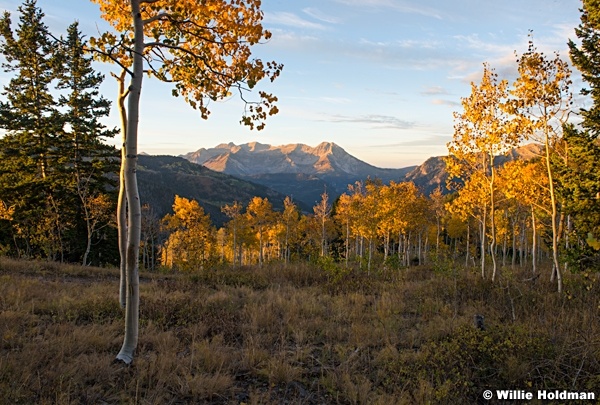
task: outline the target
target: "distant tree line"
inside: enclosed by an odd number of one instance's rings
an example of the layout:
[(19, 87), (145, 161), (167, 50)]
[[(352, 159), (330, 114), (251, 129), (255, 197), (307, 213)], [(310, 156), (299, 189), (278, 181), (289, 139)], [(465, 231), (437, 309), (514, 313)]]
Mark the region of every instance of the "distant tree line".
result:
[[(584, 1), (581, 24), (576, 31), (582, 45), (569, 42), (572, 63), (580, 70), (589, 88), (582, 91), (592, 99), (592, 108), (580, 111), (584, 122), (577, 127), (568, 120), (572, 110), (571, 73), (567, 64), (557, 55), (550, 57), (538, 52), (531, 40), (528, 50), (517, 58), (519, 76), (512, 86), (485, 63), (481, 83), (472, 84), (471, 95), (462, 99), (462, 111), (455, 114), (455, 130), (446, 161), (454, 193), (444, 196), (439, 189), (426, 196), (412, 183), (383, 184), (376, 179), (354, 183), (334, 202), (325, 191), (311, 213), (302, 213), (289, 197), (281, 211), (275, 211), (267, 198), (255, 197), (246, 204), (236, 201), (221, 208), (230, 221), (217, 230), (198, 202), (175, 196), (172, 213), (159, 219), (148, 205), (142, 208), (141, 261), (147, 270), (162, 266), (187, 271), (207, 269), (220, 263), (238, 266), (276, 261), (286, 264), (292, 261), (338, 262), (340, 267), (357, 267), (369, 272), (383, 267), (404, 267), (452, 260), (480, 266), (482, 277), (496, 278), (499, 266), (529, 266), (535, 274), (541, 261), (552, 262), (551, 276), (561, 290), (564, 270), (600, 269), (600, 159), (599, 132), (600, 62), (598, 10), (594, 3)], [(117, 162), (114, 149), (102, 142), (116, 133), (100, 124), (110, 105), (97, 91), (103, 77), (94, 72), (76, 23), (69, 27), (66, 38), (54, 39), (42, 21), (43, 15), (32, 0), (27, 0), (20, 9), (19, 25), (13, 34), (9, 13), (0, 20), (0, 48), (4, 57), (3, 70), (15, 74), (4, 90), (0, 108), (0, 127), (6, 131), (0, 142), (0, 247), (2, 254), (88, 263), (117, 263), (114, 219)], [(524, 140), (535, 141), (542, 145), (540, 157), (498, 165), (496, 159)]]
[(114, 148), (105, 144), (104, 140), (113, 137), (117, 131), (106, 128), (100, 121), (109, 114), (110, 103), (97, 91), (104, 77), (93, 70), (90, 55), (85, 52), (86, 42), (76, 22), (68, 27), (66, 37), (54, 38), (43, 21), (44, 15), (33, 0), (26, 0), (19, 10), (19, 20), (14, 32), (10, 14), (6, 11), (0, 20), (0, 50), (4, 58), (3, 71), (14, 74), (4, 89), (0, 103), (0, 126), (5, 132), (0, 141), (0, 251), (4, 254), (25, 258), (44, 258), (61, 261), (101, 264), (116, 263), (116, 232), (113, 225), (114, 221), (117, 160)]
[[(562, 273), (566, 270), (600, 270), (600, 146), (598, 142), (600, 85), (599, 12), (595, 3), (584, 1), (582, 22), (576, 32), (583, 45), (569, 42), (572, 61), (591, 88), (582, 91), (594, 101), (591, 109), (582, 109), (583, 124), (574, 126), (569, 119), (572, 112), (571, 73), (567, 63), (556, 54), (551, 58), (538, 51), (531, 39), (527, 52), (517, 57), (519, 76), (512, 86), (505, 80), (499, 80), (493, 69), (485, 63), (481, 83), (472, 85), (472, 94), (462, 99), (463, 111), (455, 114), (454, 140), (448, 144), (450, 155), (445, 161), (450, 175), (449, 186), (456, 191), (446, 198), (438, 191), (425, 197), (410, 183), (384, 185), (374, 181), (356, 183), (330, 207), (326, 193), (311, 215), (300, 215), (288, 199), (283, 213), (274, 213), (266, 199), (255, 198), (245, 209), (239, 203), (223, 207), (231, 221), (218, 231), (203, 227), (203, 252), (192, 260), (183, 236), (198, 230), (181, 224), (170, 234), (160, 251), (168, 266), (193, 269), (205, 267), (216, 260), (242, 264), (262, 263), (266, 260), (304, 260), (317, 257), (332, 257), (347, 265), (352, 262), (370, 271), (373, 263), (402, 265), (421, 264), (432, 258), (463, 256), (466, 264), (480, 262), (482, 277), (496, 278), (500, 260), (503, 266), (529, 263), (533, 273), (537, 272), (539, 262), (547, 257), (552, 263), (550, 278), (557, 281), (557, 290), (562, 291)], [(540, 156), (528, 161), (513, 161), (499, 168), (496, 160), (522, 141), (534, 141), (542, 146)], [(175, 218), (182, 200), (177, 198), (174, 205)], [(174, 217), (168, 216), (165, 221), (172, 224)]]

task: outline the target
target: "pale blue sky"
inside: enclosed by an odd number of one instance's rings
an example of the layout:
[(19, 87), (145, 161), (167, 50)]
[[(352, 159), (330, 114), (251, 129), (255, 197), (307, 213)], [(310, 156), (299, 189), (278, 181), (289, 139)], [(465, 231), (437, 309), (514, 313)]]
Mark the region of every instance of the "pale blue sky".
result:
[[(516, 69), (514, 50), (521, 53), (527, 49), (527, 32), (532, 29), (537, 47), (548, 53), (557, 51), (568, 60), (567, 39), (575, 39), (574, 29), (579, 23), (581, 0), (507, 0), (497, 1), (475, 0), (263, 0), (264, 24), (274, 35), (267, 44), (255, 46), (255, 55), (265, 60), (275, 60), (285, 65), (281, 77), (262, 88), (279, 96), (280, 114), (269, 119), (266, 129), (260, 132), (250, 130), (238, 124), (244, 107), (237, 98), (211, 104), (212, 114), (207, 122), (181, 100), (172, 98), (169, 85), (159, 84), (155, 79), (145, 80), (142, 98), (139, 149), (152, 154), (181, 154), (226, 142), (243, 143), (253, 141), (277, 145), (302, 142), (314, 146), (323, 141), (335, 142), (360, 159), (381, 167), (401, 167), (421, 163), (429, 156), (447, 154), (446, 143), (451, 140), (453, 131), (453, 111), (460, 111), (460, 98), (470, 95), (470, 81), (479, 81), (483, 62), (489, 62), (503, 78), (513, 79)], [(85, 34), (92, 36), (106, 28), (96, 5), (84, 0), (37, 0), (46, 15), (46, 22), (54, 33), (64, 33), (71, 22), (77, 18)], [(113, 99), (117, 91), (115, 81), (108, 74), (102, 90), (106, 98)], [(13, 22), (17, 21), (16, 9), (21, 1), (0, 0), (0, 7), (13, 12)], [(116, 126), (119, 118), (114, 110), (107, 123)], [(0, 84), (5, 85), (9, 77), (1, 74)], [(111, 66), (101, 68), (107, 74)]]

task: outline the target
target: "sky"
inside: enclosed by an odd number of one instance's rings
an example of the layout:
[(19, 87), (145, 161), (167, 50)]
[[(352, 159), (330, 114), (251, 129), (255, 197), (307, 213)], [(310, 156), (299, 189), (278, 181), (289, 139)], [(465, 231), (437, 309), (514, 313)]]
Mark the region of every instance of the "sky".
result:
[[(580, 0), (306, 0), (263, 0), (264, 27), (273, 33), (270, 40), (253, 48), (254, 57), (284, 64), (283, 72), (275, 82), (258, 86), (278, 97), (279, 114), (269, 118), (263, 131), (253, 131), (239, 123), (245, 107), (237, 97), (210, 104), (211, 114), (207, 121), (182, 100), (171, 96), (171, 85), (145, 78), (142, 92), (139, 140), (139, 150), (151, 154), (177, 155), (230, 142), (238, 144), (255, 141), (275, 145), (303, 143), (313, 146), (325, 141), (334, 142), (356, 157), (376, 166), (398, 168), (420, 164), (429, 157), (447, 154), (446, 144), (453, 139), (454, 111), (461, 111), (460, 98), (470, 96), (470, 82), (479, 82), (486, 61), (500, 76), (512, 82), (516, 77), (516, 55), (526, 51), (530, 29), (538, 49), (550, 55), (555, 51), (568, 61), (567, 40), (576, 40), (574, 29), (580, 22)], [(84, 34), (94, 36), (109, 27), (100, 17), (98, 6), (86, 0), (37, 0), (46, 17), (45, 21), (53, 34), (64, 34), (69, 24), (77, 19)], [(118, 86), (109, 73), (119, 71), (115, 66), (96, 64), (96, 68), (107, 76), (101, 90), (106, 98), (115, 100)], [(14, 26), (18, 20), (17, 8), (22, 1), (0, 0), (0, 8), (11, 12)], [(109, 126), (119, 126), (118, 113), (114, 105), (110, 116), (104, 122)], [(11, 76), (0, 72), (0, 85), (5, 86)], [(575, 74), (574, 92), (578, 91), (580, 83)]]

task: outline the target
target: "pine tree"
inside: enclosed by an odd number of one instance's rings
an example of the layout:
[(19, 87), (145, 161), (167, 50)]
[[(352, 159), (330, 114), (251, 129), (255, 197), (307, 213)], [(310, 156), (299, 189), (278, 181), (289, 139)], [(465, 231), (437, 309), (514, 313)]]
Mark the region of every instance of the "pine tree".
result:
[(50, 89), (55, 76), (56, 58), (54, 45), (43, 19), (44, 15), (33, 0), (27, 0), (19, 9), (20, 15), (18, 26), (14, 34), (11, 28), (10, 14), (6, 11), (0, 21), (0, 49), (6, 61), (2, 65), (4, 71), (16, 73), (2, 93), (3, 99), (0, 103), (0, 126), (8, 133), (0, 141), (0, 193), (8, 204), (15, 207), (13, 240), (18, 254), (27, 256), (43, 254), (55, 258), (61, 250), (60, 245), (61, 234), (66, 224), (53, 207), (54, 197), (51, 193), (49, 177), (54, 156), (52, 146), (63, 125)]
[(595, 138), (600, 134), (600, 19), (598, 16), (600, 13), (600, 6), (594, 1), (584, 0), (581, 18), (581, 24), (575, 30), (577, 37), (582, 41), (580, 46), (569, 40), (570, 55), (573, 65), (581, 72), (583, 79), (590, 87), (581, 90), (582, 95), (590, 96), (593, 102), (592, 106), (588, 109), (582, 109), (581, 113), (584, 119), (583, 124), (584, 128), (588, 129)]
[(552, 163), (556, 172), (557, 194), (560, 196), (565, 214), (569, 216), (574, 229), (570, 232), (571, 242), (566, 252), (568, 258), (582, 269), (589, 267), (595, 263), (596, 267), (600, 262), (600, 258), (594, 247), (594, 241), (600, 239), (600, 173), (598, 169), (600, 165), (600, 147), (588, 131), (578, 131), (571, 123), (564, 127), (563, 144), (565, 150), (567, 165), (562, 160), (554, 159)]
[[(62, 68), (59, 73), (57, 88), (67, 92), (59, 97), (59, 105), (63, 108), (64, 132), (55, 146), (60, 149), (59, 166), (64, 177), (60, 183), (64, 187), (68, 187), (65, 193), (76, 200), (65, 209), (77, 210), (72, 214), (83, 219), (85, 231), (84, 235), (78, 235), (77, 240), (85, 242), (82, 263), (87, 266), (93, 238), (100, 228), (106, 227), (107, 214), (98, 211), (98, 205), (92, 207), (89, 202), (109, 199), (108, 190), (113, 189), (116, 183), (105, 174), (118, 171), (115, 148), (102, 142), (104, 138), (114, 137), (117, 131), (107, 129), (99, 119), (108, 116), (110, 109), (110, 102), (100, 95), (98, 89), (105, 77), (93, 70), (91, 56), (85, 53), (85, 42), (76, 22), (68, 28), (66, 40), (60, 42), (58, 59)], [(113, 211), (113, 204), (108, 203), (103, 205), (109, 211)], [(77, 255), (81, 258), (80, 250)]]
[[(54, 40), (43, 21), (44, 14), (36, 5), (36, 0), (27, 0), (19, 9), (20, 15), (17, 29), (12, 33), (10, 14), (5, 13), (0, 21), (0, 49), (5, 59), (2, 67), (6, 72), (15, 74), (4, 90), (0, 106), (0, 126), (7, 133), (0, 141), (0, 196), (4, 203), (13, 208), (10, 228), (3, 227), (0, 243), (6, 246), (9, 239), (17, 256), (40, 257), (70, 261), (83, 261), (87, 264), (93, 238), (101, 227), (108, 231), (109, 216), (98, 208), (112, 211), (111, 197), (106, 193), (115, 186), (106, 173), (115, 172), (114, 149), (102, 143), (102, 138), (113, 136), (114, 132), (107, 129), (98, 121), (109, 113), (109, 103), (99, 95), (98, 89), (103, 77), (92, 70), (90, 58), (84, 54), (84, 41), (76, 23), (69, 27), (67, 40), (63, 41)], [(101, 239), (108, 239), (105, 231)], [(60, 92), (58, 100), (53, 96)]]

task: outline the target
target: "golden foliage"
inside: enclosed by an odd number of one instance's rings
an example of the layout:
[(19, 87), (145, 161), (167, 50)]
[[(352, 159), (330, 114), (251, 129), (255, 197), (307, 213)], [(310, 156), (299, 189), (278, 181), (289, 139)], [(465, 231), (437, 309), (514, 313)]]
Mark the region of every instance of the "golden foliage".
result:
[[(243, 93), (254, 88), (259, 81), (268, 78), (272, 81), (280, 74), (283, 65), (251, 58), (251, 46), (270, 39), (272, 34), (261, 26), (263, 16), (260, 0), (208, 0), (199, 2), (195, 0), (158, 0), (154, 1), (141, 1), (141, 15), (144, 39), (143, 54), (147, 68), (146, 73), (161, 80), (174, 83), (173, 95), (182, 97), (206, 119), (210, 113), (208, 106), (209, 102), (230, 97), (235, 89), (248, 106), (241, 123), (253, 127), (257, 123), (257, 129), (263, 129), (266, 117), (277, 113), (276, 96), (259, 90), (260, 102), (246, 102)], [(104, 61), (115, 62), (128, 70), (131, 66), (133, 58), (131, 51), (134, 38), (130, 0), (91, 0), (100, 6), (102, 17), (110, 23), (117, 33), (104, 33), (100, 37), (90, 39), (90, 45), (99, 51), (98, 58)]]
[(163, 220), (164, 227), (171, 232), (162, 249), (162, 260), (165, 265), (187, 270), (197, 270), (203, 268), (213, 257), (216, 246), (215, 237), (209, 218), (197, 201), (175, 196), (173, 207), (174, 214), (168, 214)]

